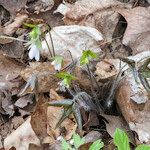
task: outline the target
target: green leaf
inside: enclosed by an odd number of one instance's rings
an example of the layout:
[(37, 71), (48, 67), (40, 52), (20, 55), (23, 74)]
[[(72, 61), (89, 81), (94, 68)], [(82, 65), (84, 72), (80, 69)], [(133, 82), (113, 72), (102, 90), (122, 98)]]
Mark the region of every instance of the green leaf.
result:
[(41, 34), (41, 30), (39, 26), (37, 25), (35, 25), (35, 26), (29, 34), (30, 39), (32, 44), (35, 44), (39, 49), (43, 47), (42, 46), (40, 38)]
[(104, 148), (104, 143), (100, 140), (102, 139), (100, 139), (96, 141), (90, 146), (89, 150), (100, 150), (103, 146)]
[(26, 23), (24, 23), (25, 26), (31, 28), (33, 28), (37, 25)]
[(57, 73), (56, 76), (59, 78), (63, 79), (62, 84), (63, 82), (64, 86), (68, 87), (68, 89), (72, 81), (76, 79), (77, 78), (72, 75), (66, 72), (59, 72), (61, 73)]
[(81, 137), (77, 134), (73, 134), (73, 139), (75, 148), (77, 149), (78, 148), (85, 143), (85, 139), (83, 138), (79, 138)]
[(97, 54), (93, 52), (90, 50), (86, 50), (85, 52), (84, 50), (80, 59), (80, 65), (84, 65), (89, 64), (89, 60), (92, 59), (97, 58)]
[(141, 145), (140, 145), (134, 150), (150, 150), (150, 146), (143, 144)]
[(114, 139), (114, 144), (117, 146), (118, 150), (130, 150), (129, 141), (129, 139), (126, 133), (118, 128), (115, 130)]
[(81, 133), (82, 129), (82, 122), (81, 113), (79, 107), (77, 103), (74, 103), (72, 107), (72, 110), (75, 118), (78, 125), (79, 130)]
[(61, 147), (62, 145), (62, 150), (72, 150), (71, 146), (66, 142), (67, 141), (63, 139), (62, 142)]
[(38, 38), (35, 42), (35, 46), (36, 44), (37, 48), (41, 49), (42, 48), (42, 44), (40, 39)]
[(61, 107), (62, 106), (67, 107), (72, 105), (73, 103), (71, 99), (62, 99), (64, 100), (59, 100), (53, 101), (48, 103), (49, 106), (54, 106)]

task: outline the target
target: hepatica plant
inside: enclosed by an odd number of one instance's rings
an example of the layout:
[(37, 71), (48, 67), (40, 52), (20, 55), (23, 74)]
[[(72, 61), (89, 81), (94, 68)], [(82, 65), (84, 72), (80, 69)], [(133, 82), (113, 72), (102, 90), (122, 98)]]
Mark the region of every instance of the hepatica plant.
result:
[(80, 59), (80, 62), (81, 66), (84, 65), (88, 65), (91, 58), (92, 59), (97, 58), (97, 54), (93, 52), (90, 50), (86, 50), (85, 52), (84, 50)]
[[(129, 139), (126, 133), (124, 133), (126, 132), (118, 128), (115, 130), (114, 137), (114, 143), (117, 147), (117, 150), (132, 150), (130, 148)], [(143, 144), (138, 146), (134, 149), (137, 150), (150, 150), (150, 146)]]
[(56, 76), (61, 79), (62, 79), (62, 80), (61, 84), (68, 88), (69, 88), (70, 85), (72, 81), (76, 79), (77, 78), (72, 75), (66, 72), (59, 72), (61, 73), (57, 73)]
[(24, 24), (28, 27), (33, 29), (32, 30), (29, 34), (30, 41), (26, 44), (29, 45), (29, 58), (31, 59), (35, 58), (36, 61), (39, 61), (40, 57), (40, 50), (42, 47), (40, 36), (41, 36), (41, 30), (39, 26), (38, 25), (26, 24)]

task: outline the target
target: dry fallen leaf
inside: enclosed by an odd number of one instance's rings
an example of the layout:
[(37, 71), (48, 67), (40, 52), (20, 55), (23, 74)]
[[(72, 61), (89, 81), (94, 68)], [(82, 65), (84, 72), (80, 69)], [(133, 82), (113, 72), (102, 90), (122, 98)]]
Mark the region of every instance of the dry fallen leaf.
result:
[[(70, 25), (72, 26), (61, 26), (55, 27), (51, 30), (51, 34), (54, 46), (55, 53), (58, 55), (61, 55), (67, 58), (70, 58), (70, 56), (68, 52), (66, 51), (69, 50), (72, 54), (73, 58), (75, 59), (79, 58), (82, 54), (82, 51), (88, 49), (90, 49), (94, 51), (95, 52), (100, 52), (101, 50), (99, 46), (100, 43), (103, 39), (102, 35), (99, 31), (94, 28), (82, 26), (74, 25)], [(47, 45), (45, 41), (42, 41), (42, 46), (43, 50), (41, 51), (41, 55), (43, 55), (47, 57), (50, 55), (49, 52)], [(49, 33), (46, 34), (46, 39), (48, 42), (50, 49), (52, 49), (52, 46)]]
[(126, 31), (125, 31), (122, 43), (125, 45), (129, 46), (133, 50), (133, 54), (136, 54), (143, 51), (149, 50), (150, 46), (150, 28), (149, 30), (150, 24), (150, 7), (135, 7), (137, 8), (129, 9), (130, 10), (124, 9), (116, 9), (126, 20), (128, 24), (127, 27)]
[(0, 0), (0, 5), (2, 5), (5, 9), (9, 11), (9, 12), (12, 17), (13, 18), (17, 12), (21, 10), (21, 9), (25, 7), (27, 0), (20, 0), (22, 1), (14, 0)]
[(111, 79), (116, 75), (117, 75), (119, 71), (120, 61), (119, 59), (103, 59), (103, 60), (97, 63), (96, 68), (95, 74), (98, 81), (102, 80), (106, 80)]
[(23, 68), (24, 70), (24, 66), (16, 61), (5, 56), (1, 53), (0, 54), (0, 71), (1, 69), (0, 74), (0, 88), (6, 88), (10, 89), (15, 85), (11, 85), (14, 83), (10, 83), (10, 80), (12, 80), (16, 78), (20, 73)]
[(31, 13), (31, 9), (32, 11), (33, 12), (37, 14), (39, 14), (41, 12), (45, 12), (49, 10), (51, 10), (54, 5), (54, 0), (39, 0), (35, 1), (32, 5), (32, 3), (26, 3), (28, 4), (27, 7), (27, 11), (28, 9)]
[(26, 67), (23, 71), (22, 69), (21, 75), (26, 82), (33, 74), (37, 76), (38, 80), (38, 92), (50, 92), (48, 91), (52, 88), (56, 89), (55, 88), (59, 85), (57, 84), (59, 80), (54, 74), (55, 74), (55, 71), (52, 65), (51, 66), (51, 62), (43, 62), (45, 63), (38, 62), (34, 62), (30, 63), (30, 66)]
[[(38, 91), (39, 93), (44, 92), (49, 92), (49, 91), (51, 88), (56, 89), (58, 86), (58, 81), (61, 81), (55, 76), (56, 72), (53, 65), (52, 66), (51, 62), (43, 62), (45, 63), (39, 62), (33, 62), (29, 64), (31, 65), (25, 68), (25, 69), (21, 71), (21, 75), (25, 81), (29, 81), (28, 80), (33, 74), (37, 76), (38, 80)], [(79, 85), (81, 88), (90, 89), (90, 80), (88, 79), (88, 75), (83, 72), (82, 69), (77, 67), (75, 71), (75, 76), (78, 77), (76, 81)], [(61, 67), (64, 68), (69, 64), (69, 61), (65, 61), (63, 66)], [(30, 93), (34, 91), (28, 90), (25, 92)]]
[(33, 95), (32, 94), (28, 94), (26, 95), (21, 97), (16, 101), (14, 105), (20, 108), (24, 108), (25, 107), (29, 104), (32, 104), (33, 102)]
[(45, 98), (43, 94), (41, 94), (38, 96), (38, 100), (35, 111), (31, 116), (31, 124), (32, 128), (39, 139), (40, 139), (41, 143), (42, 143), (44, 139), (47, 135), (47, 110), (48, 104), (47, 106), (48, 98)]
[(24, 123), (8, 136), (4, 141), (4, 146), (5, 150), (9, 150), (10, 148), (14, 146), (17, 150), (28, 150), (29, 144), (32, 143), (36, 145), (40, 145), (40, 141), (39, 140), (36, 136), (31, 126), (30, 122), (31, 118), (28, 118)]
[(14, 22), (13, 22), (5, 27), (4, 26), (3, 33), (6, 35), (12, 36), (12, 35), (25, 21), (28, 17), (28, 15), (26, 14), (18, 14), (14, 20)]
[(145, 142), (148, 143), (150, 142), (150, 110), (149, 99), (147, 93), (143, 87), (141, 86), (136, 87), (137, 85), (136, 85), (137, 83), (135, 82), (133, 77), (128, 76), (121, 84), (119, 89), (118, 90), (117, 98), (117, 102), (122, 113), (122, 114), (129, 125), (130, 129), (136, 131), (136, 132), (141, 143)]
[(128, 5), (115, 0), (81, 0), (79, 1), (78, 1), (74, 4), (70, 5), (66, 4), (66, 5), (61, 4), (56, 11), (61, 13), (64, 15), (64, 19), (65, 24), (70, 25), (76, 24), (81, 25), (89, 26), (93, 27), (97, 29), (104, 35), (104, 39), (111, 42), (113, 33), (114, 33), (115, 28), (119, 19), (119, 14), (114, 11), (113, 8), (117, 7), (121, 8), (128, 7)]
[(14, 113), (14, 101), (12, 101), (12, 95), (16, 93), (18, 93), (14, 91), (16, 90), (14, 89), (18, 89), (20, 85), (20, 81), (16, 82), (11, 82), (11, 80), (15, 79), (20, 73), (21, 71), (24, 67), (19, 63), (14, 60), (11, 59), (4, 56), (5, 55), (0, 54), (0, 71), (1, 69), (0, 76), (0, 105), (1, 103), (0, 113), (5, 114), (9, 114), (11, 117)]

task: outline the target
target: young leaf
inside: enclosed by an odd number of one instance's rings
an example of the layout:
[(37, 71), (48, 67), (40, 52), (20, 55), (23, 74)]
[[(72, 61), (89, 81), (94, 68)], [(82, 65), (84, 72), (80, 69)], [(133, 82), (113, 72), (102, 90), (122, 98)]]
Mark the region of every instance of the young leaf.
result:
[(103, 146), (104, 148), (104, 144), (101, 140), (100, 138), (99, 140), (98, 140), (94, 142), (93, 143), (90, 147), (89, 150), (100, 150)]
[(72, 81), (76, 79), (75, 77), (70, 74), (66, 72), (59, 72), (61, 73), (57, 73), (56, 76), (59, 78), (63, 79), (62, 84), (63, 82), (64, 86), (68, 87), (68, 89)]
[(118, 128), (115, 130), (114, 139), (114, 144), (117, 146), (118, 150), (130, 150), (129, 141), (127, 134), (123, 131)]
[(150, 150), (150, 146), (143, 144), (141, 145), (140, 145), (134, 150)]
[(82, 120), (80, 110), (78, 105), (76, 104), (78, 103), (74, 103), (72, 107), (72, 110), (75, 118), (78, 125), (79, 130), (81, 133), (82, 129)]
[(24, 23), (25, 26), (31, 28), (33, 28), (37, 25), (26, 23)]
[(53, 58), (53, 62), (51, 63), (54, 67), (56, 71), (57, 70), (60, 71), (63, 63), (63, 57), (58, 55), (57, 55)]
[(62, 145), (60, 146), (62, 146), (62, 150), (72, 150), (71, 146), (66, 142), (67, 141), (63, 139), (62, 141)]
[(29, 35), (31, 42), (32, 43), (33, 43), (39, 48), (41, 48), (42, 47), (40, 38), (41, 32), (40, 27), (36, 25), (29, 34)]
[(79, 138), (81, 137), (77, 134), (73, 134), (73, 139), (75, 148), (77, 149), (78, 148), (85, 143), (85, 139), (83, 138)]
[(150, 62), (150, 57), (149, 60), (148, 58), (140, 68), (139, 71), (143, 76), (145, 78), (150, 78), (150, 68), (148, 66)]
[(54, 106), (61, 107), (62, 106), (67, 107), (72, 105), (73, 103), (71, 99), (66, 99), (62, 100), (58, 100), (54, 101), (48, 103), (49, 106)]
[(97, 54), (95, 53), (90, 50), (86, 50), (85, 52), (84, 50), (80, 59), (80, 65), (85, 65), (89, 64), (89, 60), (92, 59), (97, 58)]

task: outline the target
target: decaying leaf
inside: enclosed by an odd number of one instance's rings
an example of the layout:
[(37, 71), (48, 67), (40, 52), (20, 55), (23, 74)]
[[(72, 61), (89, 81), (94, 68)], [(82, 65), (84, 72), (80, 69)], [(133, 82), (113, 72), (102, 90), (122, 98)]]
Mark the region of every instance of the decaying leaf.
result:
[(14, 0), (0, 0), (0, 5), (2, 5), (5, 9), (9, 11), (11, 16), (12, 16), (12, 19), (15, 15), (15, 14), (23, 8), (24, 8), (27, 1), (28, 0), (20, 0), (22, 1)]
[(0, 112), (3, 114), (9, 114), (11, 117), (14, 113), (14, 101), (12, 99), (12, 95), (16, 94), (19, 91), (17, 91), (20, 85), (20, 81), (18, 79), (18, 82), (10, 82), (12, 81), (16, 78), (17, 78), (21, 71), (24, 67), (22, 65), (15, 61), (11, 59), (4, 56), (5, 55), (0, 54), (0, 86), (0, 102), (1, 108)]
[(97, 76), (97, 80), (99, 81), (102, 80), (106, 80), (111, 79), (119, 73), (120, 64), (120, 60), (118, 59), (105, 59), (97, 63), (96, 68), (95, 75)]
[[(56, 71), (52, 65), (51, 66), (51, 62), (43, 62), (45, 63), (39, 62), (33, 62), (29, 64), (31, 65), (29, 66), (28, 66), (23, 70), (21, 71), (21, 75), (25, 81), (29, 81), (33, 75), (37, 77), (38, 81), (38, 92), (50, 92), (48, 91), (52, 88), (54, 89), (58, 87), (58, 81), (60, 81), (60, 79), (56, 77)], [(88, 89), (90, 89), (90, 80), (88, 79), (88, 75), (83, 72), (81, 68), (77, 67), (75, 71), (75, 76), (79, 77), (75, 80), (81, 87), (81, 88)], [(25, 93), (25, 92), (29, 93), (34, 92), (30, 89), (26, 90), (23, 90), (25, 91), (20, 93), (26, 94)], [(62, 67), (62, 69), (66, 67), (69, 63), (69, 61), (66, 61)]]
[(9, 58), (5, 56), (1, 53), (0, 54), (0, 71), (1, 69), (0, 74), (0, 88), (11, 89), (13, 86), (14, 88), (14, 83), (11, 83), (10, 80), (12, 80), (16, 78), (20, 73), (23, 68), (24, 70), (24, 66), (19, 63), (16, 61)]
[(13, 22), (5, 27), (4, 26), (3, 33), (6, 35), (12, 36), (12, 35), (25, 21), (28, 17), (28, 15), (26, 14), (18, 14), (18, 16), (16, 16), (16, 17), (14, 21), (15, 22)]
[(32, 128), (39, 139), (40, 139), (41, 143), (43, 143), (44, 138), (47, 137), (47, 106), (48, 108), (47, 101), (48, 103), (48, 98), (45, 98), (43, 94), (41, 94), (38, 96), (38, 100), (35, 111), (31, 116), (31, 124)]
[[(128, 7), (127, 3), (126, 5), (118, 1), (114, 0), (79, 0), (81, 1), (77, 1), (75, 4), (69, 5), (62, 5), (62, 3), (58, 9), (58, 11), (64, 15), (64, 19), (65, 24), (70, 25), (76, 24), (81, 25), (90, 26), (95, 28), (99, 30), (103, 35), (105, 40), (111, 41), (112, 40), (112, 36), (115, 29), (117, 23), (119, 19), (119, 14), (114, 11), (113, 8), (117, 7), (121, 8)], [(64, 11), (61, 11), (62, 10)]]
[(0, 93), (0, 106), (1, 104), (0, 113), (3, 114), (7, 114), (11, 116), (13, 116), (14, 112), (15, 112), (14, 109), (14, 105), (11, 97), (11, 93), (10, 90), (9, 90), (3, 89), (5, 90), (1, 90)]
[[(53, 88), (55, 89), (58, 85), (57, 84), (58, 80), (59, 81), (57, 77), (55, 75), (55, 71), (53, 67), (50, 62), (46, 62), (42, 63), (38, 62), (33, 62), (29, 64), (31, 65), (25, 68), (27, 69), (22, 70), (21, 75), (24, 79), (26, 81), (28, 81), (29, 78), (31, 78), (31, 76), (35, 75), (37, 77), (38, 81), (38, 92), (49, 92), (50, 89)], [(31, 93), (31, 90), (30, 91)]]
[(17, 150), (28, 150), (29, 144), (32, 143), (36, 145), (40, 145), (40, 141), (39, 140), (36, 136), (31, 126), (30, 122), (31, 118), (28, 118), (24, 123), (8, 136), (4, 141), (4, 148), (7, 150), (11, 149), (10, 148), (14, 146)]
[(124, 34), (123, 41), (122, 40), (123, 44), (124, 44), (131, 47), (133, 51), (133, 54), (136, 54), (143, 51), (149, 50), (150, 46), (150, 32), (149, 28), (150, 24), (150, 7), (135, 7), (137, 8), (129, 9), (117, 9), (118, 12), (126, 19), (127, 23), (128, 23), (127, 28)]
[(29, 104), (32, 104), (33, 102), (33, 94), (28, 94), (26, 95), (21, 97), (16, 101), (14, 105), (20, 108), (23, 108)]
[(117, 98), (117, 102), (125, 119), (129, 125), (130, 129), (136, 131), (138, 135), (140, 142), (145, 142), (149, 143), (150, 139), (150, 123), (149, 125), (150, 120), (149, 115), (150, 115), (149, 98), (147, 93), (142, 85), (138, 85), (133, 77), (128, 76), (124, 81), (122, 81), (121, 85), (118, 91)]

